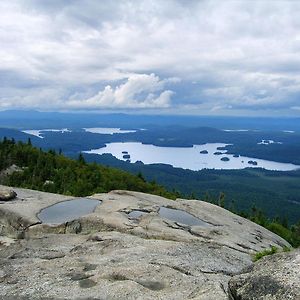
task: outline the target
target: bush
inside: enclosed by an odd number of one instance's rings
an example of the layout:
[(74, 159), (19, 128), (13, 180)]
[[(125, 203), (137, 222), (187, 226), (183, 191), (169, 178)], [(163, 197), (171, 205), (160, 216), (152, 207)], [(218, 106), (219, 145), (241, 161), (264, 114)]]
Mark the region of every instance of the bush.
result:
[(263, 257), (266, 256), (274, 254), (278, 252), (278, 248), (274, 246), (273, 245), (270, 249), (266, 249), (260, 252), (257, 252), (254, 257), (254, 261), (257, 261)]

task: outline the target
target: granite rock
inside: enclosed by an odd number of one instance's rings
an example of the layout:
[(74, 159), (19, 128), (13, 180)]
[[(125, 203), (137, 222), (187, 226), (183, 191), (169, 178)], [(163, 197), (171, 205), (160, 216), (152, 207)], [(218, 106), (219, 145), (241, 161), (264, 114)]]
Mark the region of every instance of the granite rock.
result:
[[(15, 189), (19, 197), (17, 201), (0, 204), (0, 235), (12, 238), (20, 237), (15, 242), (0, 245), (0, 299), (147, 299), (188, 299), (209, 300), (228, 299), (228, 281), (253, 265), (252, 258), (253, 253), (272, 246), (281, 247), (290, 246), (286, 241), (262, 227), (217, 206), (203, 201), (178, 199), (174, 201), (157, 196), (127, 191), (115, 191), (105, 194), (94, 195), (88, 198), (102, 200), (94, 211), (73, 221), (56, 225), (42, 224), (37, 215), (42, 209), (60, 202), (73, 199), (70, 197), (22, 189)], [(180, 213), (183, 212), (202, 221), (201, 225), (187, 225), (185, 219), (177, 220), (160, 214), (160, 207), (168, 208)], [(142, 212), (138, 217), (130, 217), (133, 211)]]
[(231, 299), (238, 300), (283, 300), (281, 299), (290, 300), (300, 299), (300, 249), (297, 249), (290, 252), (276, 254), (264, 257), (256, 263), (244, 274), (234, 276), (229, 282), (229, 294), (231, 295)]

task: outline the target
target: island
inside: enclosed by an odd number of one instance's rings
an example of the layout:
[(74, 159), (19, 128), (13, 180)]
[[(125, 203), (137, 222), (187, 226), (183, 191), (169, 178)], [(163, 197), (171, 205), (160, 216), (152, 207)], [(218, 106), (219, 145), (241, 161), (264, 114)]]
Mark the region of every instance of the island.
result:
[(200, 154), (208, 154), (208, 151), (207, 150), (204, 150), (200, 151)]
[(234, 154), (233, 157), (235, 158), (237, 158), (241, 155), (237, 154)]
[(251, 160), (247, 162), (249, 163), (248, 164), (256, 166), (257, 165), (257, 161), (253, 161)]
[(215, 155), (222, 155), (223, 153), (219, 151), (212, 153)]
[(221, 161), (225, 161), (226, 162), (230, 160), (228, 157), (223, 157), (222, 156)]
[(130, 159), (130, 155), (128, 154), (124, 154), (123, 157), (123, 159)]
[(122, 154), (128, 154), (128, 151), (122, 151)]

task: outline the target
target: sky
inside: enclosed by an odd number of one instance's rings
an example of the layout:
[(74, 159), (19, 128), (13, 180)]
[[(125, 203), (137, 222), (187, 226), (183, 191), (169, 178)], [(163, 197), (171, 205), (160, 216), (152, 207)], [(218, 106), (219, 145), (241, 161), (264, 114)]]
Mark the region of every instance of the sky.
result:
[(241, 1), (175, 0), (116, 0), (112, 1), (80, 0), (10, 0), (0, 2), (0, 110), (15, 109), (32, 109), (44, 111), (115, 111), (174, 114), (270, 116), (300, 116), (300, 1), (245, 0)]

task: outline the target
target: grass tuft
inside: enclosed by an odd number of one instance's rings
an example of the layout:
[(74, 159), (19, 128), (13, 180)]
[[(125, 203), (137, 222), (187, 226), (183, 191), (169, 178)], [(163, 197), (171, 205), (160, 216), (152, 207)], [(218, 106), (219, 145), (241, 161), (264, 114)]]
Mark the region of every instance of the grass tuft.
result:
[(278, 248), (274, 246), (273, 245), (270, 249), (266, 249), (262, 251), (256, 253), (254, 257), (254, 261), (257, 261), (263, 257), (266, 256), (274, 254), (278, 252)]

